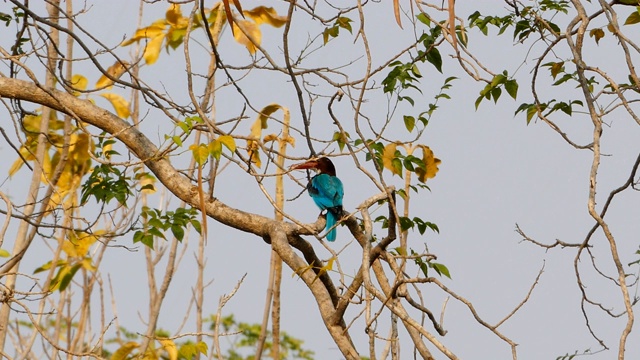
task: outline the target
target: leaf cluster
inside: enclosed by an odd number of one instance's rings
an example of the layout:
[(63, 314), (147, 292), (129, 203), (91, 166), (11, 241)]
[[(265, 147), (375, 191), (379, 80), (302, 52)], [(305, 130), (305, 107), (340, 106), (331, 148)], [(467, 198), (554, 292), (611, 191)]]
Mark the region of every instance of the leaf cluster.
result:
[(133, 238), (134, 243), (140, 242), (152, 249), (154, 248), (154, 241), (155, 237), (167, 240), (164, 231), (170, 230), (173, 235), (178, 241), (182, 241), (185, 235), (185, 230), (190, 224), (199, 233), (201, 233), (201, 225), (197, 218), (198, 211), (193, 208), (186, 209), (184, 208), (178, 208), (174, 211), (169, 211), (163, 212), (157, 209), (154, 209), (144, 206), (141, 211), (141, 215), (144, 225), (144, 229), (135, 232)]

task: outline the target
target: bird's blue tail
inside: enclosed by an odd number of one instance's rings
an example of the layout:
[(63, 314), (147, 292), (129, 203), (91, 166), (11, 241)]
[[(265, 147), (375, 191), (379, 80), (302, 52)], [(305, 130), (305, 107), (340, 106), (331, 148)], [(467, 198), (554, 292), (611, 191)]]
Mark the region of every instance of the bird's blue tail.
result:
[[(341, 215), (342, 211), (341, 207), (331, 208), (327, 209), (326, 218), (326, 225), (325, 230), (331, 229), (337, 222)], [(336, 241), (337, 230), (338, 229), (334, 228), (326, 235), (326, 239), (331, 242)]]

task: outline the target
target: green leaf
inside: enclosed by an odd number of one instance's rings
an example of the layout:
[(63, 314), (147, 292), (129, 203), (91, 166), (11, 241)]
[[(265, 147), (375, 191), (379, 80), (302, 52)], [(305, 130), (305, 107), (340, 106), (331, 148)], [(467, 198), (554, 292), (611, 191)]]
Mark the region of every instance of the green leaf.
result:
[(63, 291), (69, 286), (73, 277), (82, 266), (82, 265), (83, 264), (79, 263), (70, 268), (68, 271), (66, 271), (60, 282), (58, 287), (58, 291), (62, 292)]
[(517, 82), (514, 80), (507, 80), (505, 83), (505, 88), (508, 94), (515, 100), (517, 96), (518, 86)]
[(438, 263), (432, 263), (434, 262), (430, 263), (431, 266), (439, 275), (444, 276), (445, 276), (451, 279), (450, 273), (448, 269), (445, 265)]
[(401, 230), (404, 231), (408, 230), (414, 227), (414, 223), (410, 218), (406, 217), (400, 217), (400, 220)]
[(336, 21), (336, 25), (347, 30), (351, 33), (352, 33), (352, 27), (350, 23), (353, 21), (349, 18), (345, 17), (339, 17)]
[(185, 233), (184, 229), (182, 226), (174, 225), (172, 227), (171, 225), (171, 230), (172, 234), (176, 237), (177, 240), (181, 242), (183, 240)]
[(640, 23), (640, 10), (637, 10), (637, 11), (630, 14), (625, 21), (624, 25), (632, 25), (638, 23)]
[(498, 87), (496, 87), (491, 90), (491, 96), (493, 97), (494, 103), (498, 103), (497, 102), (502, 92), (502, 90)]
[(441, 55), (438, 50), (438, 49), (434, 47), (426, 54), (427, 61), (435, 66), (436, 69), (441, 73), (442, 73), (442, 60)]
[(409, 132), (412, 132), (415, 127), (415, 118), (412, 116), (408, 116), (406, 115), (402, 118), (404, 118), (404, 122), (405, 126)]
[(416, 17), (419, 21), (428, 26), (430, 26), (431, 22), (429, 18), (426, 13), (421, 13), (416, 16)]

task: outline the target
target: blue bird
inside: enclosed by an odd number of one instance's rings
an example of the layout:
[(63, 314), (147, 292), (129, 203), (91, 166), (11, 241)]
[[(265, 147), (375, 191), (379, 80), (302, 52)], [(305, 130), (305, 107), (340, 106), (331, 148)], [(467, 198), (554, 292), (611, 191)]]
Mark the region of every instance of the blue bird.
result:
[[(317, 159), (313, 159), (301, 164), (294, 165), (291, 169), (314, 169), (317, 173), (310, 181), (307, 186), (307, 191), (321, 211), (327, 210), (326, 217), (326, 226), (325, 230), (331, 229), (342, 216), (343, 209), (342, 203), (344, 192), (342, 182), (336, 176), (336, 170), (331, 160), (326, 157), (321, 157)], [(328, 241), (335, 241), (336, 237), (336, 230), (335, 228), (327, 233), (326, 237)]]

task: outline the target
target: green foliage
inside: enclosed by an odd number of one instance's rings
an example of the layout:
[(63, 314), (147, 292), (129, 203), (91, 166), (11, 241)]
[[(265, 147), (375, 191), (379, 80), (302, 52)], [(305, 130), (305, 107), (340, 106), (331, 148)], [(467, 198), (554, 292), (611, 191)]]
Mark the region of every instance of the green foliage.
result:
[(411, 255), (414, 256), (414, 261), (416, 265), (420, 268), (425, 277), (429, 277), (429, 269), (433, 269), (439, 276), (445, 276), (451, 279), (450, 273), (447, 267), (443, 264), (434, 262), (425, 256), (417, 256), (420, 255), (411, 248)]
[(343, 151), (346, 144), (349, 141), (350, 137), (349, 133), (336, 131), (337, 132), (334, 132), (332, 140), (336, 142), (337, 143), (340, 150), (341, 151)]
[(424, 32), (417, 41), (417, 56), (409, 62), (395, 61), (389, 64), (391, 70), (382, 82), (383, 86), (383, 90), (386, 94), (395, 91), (413, 88), (420, 92), (422, 91), (415, 85), (422, 76), (417, 66), (418, 62), (424, 63), (425, 61), (430, 63), (440, 72), (442, 72), (442, 60), (441, 55), (436, 46), (436, 42), (442, 34), (441, 26), (436, 24), (432, 26), (431, 22), (423, 12), (416, 17), (424, 24), (430, 27), (427, 32)]
[[(640, 257), (639, 259), (629, 263), (628, 266), (637, 265), (639, 265), (640, 263)], [(640, 250), (638, 250), (633, 254), (637, 255), (640, 255)]]
[[(419, 93), (421, 90), (413, 83), (419, 83), (418, 79), (422, 77), (422, 76), (417, 66), (414, 62), (404, 63), (400, 61), (394, 61), (388, 65), (393, 68), (382, 82), (384, 93), (390, 93), (398, 89), (398, 87), (403, 90), (410, 88), (416, 89)], [(411, 100), (412, 104), (413, 100)]]
[(421, 218), (415, 217), (413, 219), (406, 217), (400, 217), (401, 230), (404, 231), (417, 227), (420, 234), (423, 235), (428, 228), (435, 232), (439, 233), (439, 229), (436, 224), (429, 222), (424, 222)]
[(93, 196), (97, 202), (108, 204), (112, 199), (116, 199), (121, 205), (126, 206), (126, 200), (133, 193), (129, 190), (132, 186), (130, 181), (130, 177), (126, 176), (120, 169), (109, 164), (103, 163), (94, 167), (92, 173), (82, 187), (81, 198), (82, 205), (87, 201), (89, 197)]
[(488, 30), (490, 26), (496, 27), (499, 35), (503, 34), (508, 28), (513, 28), (513, 39), (519, 42), (523, 42), (533, 34), (538, 34), (543, 37), (551, 34), (554, 37), (562, 33), (559, 26), (551, 21), (558, 13), (567, 14), (570, 5), (568, 1), (562, 0), (542, 0), (531, 6), (525, 6), (516, 13), (507, 15), (502, 17), (496, 16), (484, 16), (478, 10), (468, 17), (468, 20), (471, 28), (478, 28), (484, 35), (488, 35)]
[[(199, 116), (191, 116), (186, 118), (182, 121), (177, 123), (176, 126), (180, 128), (183, 132), (183, 136), (188, 136), (196, 125), (205, 123)], [(170, 139), (179, 146), (183, 146), (182, 137), (178, 135), (165, 135), (165, 140)]]
[[(16, 25), (20, 24), (21, 19), (25, 17), (24, 12), (18, 7), (12, 7), (13, 14), (2, 12), (0, 12), (0, 22), (4, 22), (6, 27), (10, 25), (13, 20), (16, 24)], [(11, 47), (12, 54), (17, 55), (21, 55), (25, 54), (24, 50), (22, 49), (22, 45), (28, 42), (31, 39), (26, 37), (22, 37), (16, 39), (14, 44)]]
[(637, 8), (636, 6), (636, 11), (630, 14), (626, 19), (624, 25), (631, 25), (635, 24), (640, 23), (640, 6), (638, 6)]
[[(230, 347), (222, 357), (228, 360), (252, 360), (257, 346), (261, 330), (261, 324), (250, 324), (236, 321), (233, 315), (229, 315), (220, 319), (220, 327), (223, 332), (229, 334), (235, 334), (230, 336)], [(314, 352), (303, 348), (303, 341), (289, 335), (289, 334), (281, 330), (280, 337), (280, 354), (283, 359), (313, 360)], [(264, 347), (267, 353), (263, 356), (268, 358), (273, 344), (271, 331), (267, 331), (267, 339)], [(213, 316), (208, 319), (212, 331), (215, 327), (215, 319)]]
[(521, 104), (515, 112), (515, 115), (523, 111), (526, 115), (527, 123), (528, 125), (532, 119), (534, 115), (536, 115), (539, 109), (542, 115), (546, 117), (555, 112), (560, 111), (570, 116), (573, 114), (573, 106), (583, 106), (582, 101), (578, 100), (573, 100), (569, 102), (559, 102), (555, 100), (551, 100), (546, 103), (537, 104), (533, 103), (525, 103)]
[(489, 100), (493, 99), (496, 104), (502, 93), (503, 87), (509, 95), (514, 99), (516, 99), (519, 86), (514, 79), (510, 79), (506, 70), (502, 74), (498, 74), (494, 76), (491, 82), (487, 84), (478, 97), (475, 102), (475, 108), (477, 109), (481, 102), (485, 99)]
[(188, 341), (180, 345), (178, 353), (178, 359), (184, 359), (189, 360), (195, 358), (199, 354), (206, 356), (208, 352), (208, 346), (205, 342), (201, 342), (195, 343), (191, 341)]
[(487, 16), (483, 16), (478, 10), (468, 17), (469, 25), (471, 28), (476, 27), (485, 35), (488, 35), (489, 24), (499, 29), (498, 36), (504, 33), (506, 29), (513, 25), (513, 15), (508, 15), (503, 17)]
[(163, 213), (161, 210), (148, 208), (146, 206), (141, 209), (141, 216), (144, 221), (144, 229), (135, 232), (133, 238), (134, 243), (140, 242), (145, 245), (153, 249), (153, 245), (155, 237), (166, 239), (164, 232), (170, 229), (173, 236), (179, 241), (183, 240), (187, 226), (191, 225), (199, 233), (201, 233), (201, 223), (196, 219), (198, 212), (195, 208), (188, 209), (182, 208), (178, 208), (174, 211), (167, 211)]
[(580, 356), (586, 356), (595, 354), (593, 353), (592, 353), (590, 349), (587, 349), (580, 353), (579, 354), (577, 350), (572, 354), (570, 354), (568, 353), (562, 356), (557, 357), (556, 360), (572, 360), (577, 357)]
[(338, 36), (340, 28), (342, 28), (352, 33), (351, 19), (346, 17), (338, 17), (332, 26), (327, 28), (323, 32), (323, 39), (325, 46), (330, 39), (330, 38), (334, 38)]
[[(98, 203), (103, 203), (108, 204), (112, 199), (116, 199), (120, 205), (126, 206), (126, 200), (132, 193), (130, 189), (133, 187), (131, 180), (125, 173), (116, 167), (108, 163), (104, 162), (97, 165), (93, 168), (89, 178), (82, 184), (81, 199), (83, 205), (90, 197), (94, 197)], [(117, 151), (112, 149), (112, 145), (116, 143), (112, 137), (107, 137), (104, 132), (97, 138), (95, 154), (96, 158), (102, 158), (108, 160), (115, 155), (120, 155)]]

